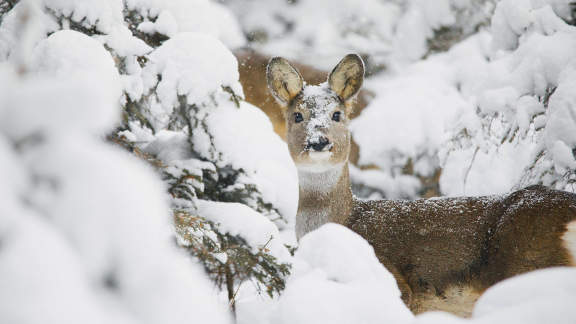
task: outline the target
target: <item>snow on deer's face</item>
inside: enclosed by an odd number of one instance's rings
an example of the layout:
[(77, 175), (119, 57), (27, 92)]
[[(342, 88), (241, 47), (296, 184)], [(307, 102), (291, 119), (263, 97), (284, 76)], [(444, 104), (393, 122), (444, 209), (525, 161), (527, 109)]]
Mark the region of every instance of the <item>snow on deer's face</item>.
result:
[(348, 127), (347, 109), (343, 101), (329, 88), (328, 83), (317, 86), (306, 86), (288, 107), (285, 112), (287, 124), (287, 140), (292, 157), (299, 168), (305, 168), (311, 171), (322, 171), (336, 164), (340, 164), (348, 160), (350, 145), (350, 134)]
[(273, 58), (268, 65), (267, 74), (269, 91), (284, 108), (287, 128), (287, 141), (291, 155), (298, 168), (313, 172), (322, 172), (335, 166), (347, 162), (350, 149), (350, 133), (348, 129), (348, 118), (354, 99), (362, 84), (364, 71), (363, 63), (359, 56), (350, 54), (340, 61), (329, 76), (328, 81), (319, 85), (305, 85), (298, 71), (283, 58)]

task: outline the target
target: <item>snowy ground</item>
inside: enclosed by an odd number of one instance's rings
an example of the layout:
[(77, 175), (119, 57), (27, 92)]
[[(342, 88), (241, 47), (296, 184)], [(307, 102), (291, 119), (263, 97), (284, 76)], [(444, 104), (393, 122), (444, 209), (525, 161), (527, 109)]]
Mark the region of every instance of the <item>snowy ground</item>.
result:
[[(164, 0), (24, 0), (11, 7), (12, 2), (0, 2), (0, 141), (0, 323), (249, 323), (576, 323), (576, 269), (547, 269), (498, 283), (480, 298), (471, 319), (460, 319), (441, 312), (414, 317), (402, 303), (396, 283), (363, 238), (338, 225), (327, 225), (303, 238), (294, 256), (284, 244), (296, 245), (293, 229), (298, 197), (296, 170), (283, 143), (262, 111), (242, 100), (243, 94), (232, 49), (248, 44), (249, 39), (266, 32), (266, 42), (250, 44), (261, 51), (329, 69), (347, 52), (363, 53), (371, 72), (365, 86), (378, 95), (350, 126), (361, 150), (360, 164), (377, 166), (369, 170), (353, 167), (352, 180), (377, 189), (385, 197), (418, 197), (422, 178), (441, 168), (440, 189), (444, 195), (500, 194), (535, 182), (574, 192), (576, 160), (576, 33), (568, 0), (460, 0), (355, 1), (301, 0), (292, 6), (281, 0)], [(231, 315), (224, 292), (216, 288), (202, 268), (201, 261), (175, 246), (171, 210), (184, 211), (220, 225), (221, 232), (243, 238), (249, 249), (262, 250), (292, 267), (283, 293), (271, 299), (249, 280), (236, 283), (236, 316)], [(120, 128), (120, 135), (146, 155), (154, 156), (157, 169), (103, 139)], [(454, 26), (464, 36), (442, 50), (430, 50), (437, 30)], [(415, 172), (406, 175), (401, 169), (411, 160)], [(225, 264), (229, 256), (220, 253), (216, 261)], [(174, 193), (174, 182), (189, 191)], [(138, 114), (129, 109), (136, 102)]]

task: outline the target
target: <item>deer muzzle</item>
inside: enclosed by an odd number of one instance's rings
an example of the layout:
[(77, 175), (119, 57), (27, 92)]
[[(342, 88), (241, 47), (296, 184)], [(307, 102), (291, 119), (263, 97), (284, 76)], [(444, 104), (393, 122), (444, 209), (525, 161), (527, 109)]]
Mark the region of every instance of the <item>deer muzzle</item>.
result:
[(318, 140), (314, 141), (309, 141), (306, 148), (310, 151), (312, 151), (321, 152), (326, 151), (332, 148), (332, 144), (330, 142), (326, 137), (323, 136), (318, 138)]

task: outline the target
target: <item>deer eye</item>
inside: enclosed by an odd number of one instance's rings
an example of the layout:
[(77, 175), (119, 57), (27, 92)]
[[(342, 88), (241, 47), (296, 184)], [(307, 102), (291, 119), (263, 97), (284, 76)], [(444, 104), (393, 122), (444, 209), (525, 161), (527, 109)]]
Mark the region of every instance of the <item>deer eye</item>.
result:
[(294, 119), (295, 123), (299, 123), (303, 121), (303, 117), (301, 113), (297, 112), (295, 112), (294, 115)]
[(332, 120), (338, 122), (340, 121), (341, 117), (341, 112), (339, 111), (335, 112), (334, 112), (332, 116)]

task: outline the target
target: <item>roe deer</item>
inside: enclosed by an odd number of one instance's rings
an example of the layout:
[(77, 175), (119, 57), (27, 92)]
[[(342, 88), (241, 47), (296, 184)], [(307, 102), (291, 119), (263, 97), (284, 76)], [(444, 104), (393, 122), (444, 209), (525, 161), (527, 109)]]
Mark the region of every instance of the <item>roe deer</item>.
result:
[[(270, 94), (267, 89), (266, 82), (266, 68), (271, 57), (262, 54), (248, 48), (243, 48), (233, 51), (238, 61), (238, 66), (240, 81), (245, 93), (245, 100), (250, 103), (258, 107), (267, 114), (273, 125), (275, 132), (284, 139), (286, 138), (286, 131), (284, 117), (278, 104)], [(325, 81), (328, 75), (327, 71), (320, 70), (308, 65), (296, 63), (294, 65), (300, 72), (307, 81), (314, 83), (319, 83)], [(355, 118), (368, 103), (373, 95), (368, 91), (361, 90), (357, 96), (356, 108), (353, 113), (349, 118)], [(350, 161), (355, 164), (358, 159), (358, 146), (352, 141)]]
[(351, 54), (343, 58), (333, 70), (325, 83), (318, 85), (306, 85), (298, 71), (285, 59), (277, 57), (270, 60), (267, 70), (268, 88), (282, 106), (286, 122), (288, 147), (299, 173), (299, 203), (296, 221), (296, 233), (298, 238), (328, 222), (340, 223), (361, 235), (372, 245), (379, 260), (394, 276), (402, 293), (402, 298), (414, 313), (430, 310), (445, 310), (461, 316), (469, 316), (476, 300), (482, 292), (499, 281), (527, 271), (554, 266), (576, 265), (576, 194), (533, 186), (502, 196), (447, 198), (409, 201), (395, 200), (362, 201), (355, 198), (351, 192), (348, 165), (350, 145), (349, 117), (352, 112), (354, 98), (363, 84), (364, 68), (361, 57)]

